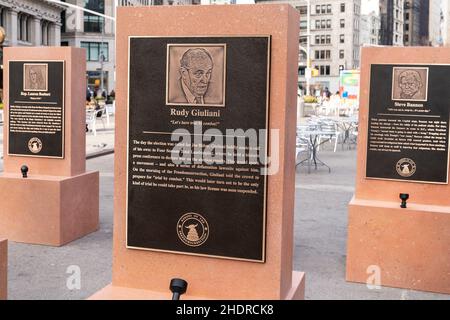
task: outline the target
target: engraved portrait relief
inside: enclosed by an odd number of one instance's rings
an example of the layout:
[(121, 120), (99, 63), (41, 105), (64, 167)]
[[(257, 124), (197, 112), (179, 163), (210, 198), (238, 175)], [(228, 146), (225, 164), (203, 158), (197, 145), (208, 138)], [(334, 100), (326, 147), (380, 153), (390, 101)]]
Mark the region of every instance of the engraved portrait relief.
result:
[(197, 45), (169, 44), (167, 52), (167, 69), (166, 92), (166, 104), (170, 105), (197, 106), (210, 106), (223, 107), (225, 103), (225, 91), (226, 49), (225, 45), (218, 44), (206, 45), (205, 44)]
[(24, 91), (48, 91), (48, 64), (24, 64), (23, 82), (24, 86)]
[(398, 67), (393, 67), (393, 79), (392, 100), (409, 101), (427, 101), (428, 85), (428, 68)]

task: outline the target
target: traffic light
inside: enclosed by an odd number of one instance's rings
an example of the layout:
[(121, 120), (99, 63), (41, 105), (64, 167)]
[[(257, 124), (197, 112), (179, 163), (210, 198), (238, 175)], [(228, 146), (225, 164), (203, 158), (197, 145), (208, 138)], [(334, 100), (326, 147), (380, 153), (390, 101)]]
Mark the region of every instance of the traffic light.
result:
[(312, 77), (315, 77), (319, 76), (319, 70), (315, 68), (313, 68), (311, 69), (312, 75)]

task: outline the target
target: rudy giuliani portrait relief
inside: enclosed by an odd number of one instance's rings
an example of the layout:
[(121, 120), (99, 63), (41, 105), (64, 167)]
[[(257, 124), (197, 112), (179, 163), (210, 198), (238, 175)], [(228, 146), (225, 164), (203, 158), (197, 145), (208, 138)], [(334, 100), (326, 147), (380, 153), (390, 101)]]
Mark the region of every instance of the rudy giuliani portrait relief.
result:
[(202, 106), (223, 107), (225, 104), (225, 86), (226, 54), (226, 46), (221, 44), (206, 44), (197, 45), (169, 44), (167, 52), (167, 72), (166, 95), (166, 104), (171, 105), (196, 106)]
[(48, 64), (24, 64), (24, 91), (48, 91)]
[(393, 70), (393, 95), (392, 100), (409, 101), (427, 101), (428, 83), (428, 68), (400, 67), (395, 67)]

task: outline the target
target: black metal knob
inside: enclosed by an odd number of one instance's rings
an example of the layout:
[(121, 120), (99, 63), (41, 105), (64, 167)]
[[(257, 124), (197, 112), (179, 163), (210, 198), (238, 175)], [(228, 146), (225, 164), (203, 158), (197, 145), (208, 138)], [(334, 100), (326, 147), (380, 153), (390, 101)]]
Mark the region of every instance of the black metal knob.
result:
[(188, 285), (188, 284), (185, 280), (181, 279), (172, 279), (170, 283), (170, 289), (173, 294), (172, 299), (173, 300), (180, 300), (180, 296), (185, 293), (186, 293)]
[(401, 201), (401, 205), (400, 207), (404, 209), (407, 208), (407, 201), (409, 198), (409, 194), (401, 193), (400, 196), (399, 196), (402, 202)]
[(29, 170), (28, 166), (24, 165), (21, 167), (21, 170), (23, 178), (27, 178), (28, 177), (27, 174)]

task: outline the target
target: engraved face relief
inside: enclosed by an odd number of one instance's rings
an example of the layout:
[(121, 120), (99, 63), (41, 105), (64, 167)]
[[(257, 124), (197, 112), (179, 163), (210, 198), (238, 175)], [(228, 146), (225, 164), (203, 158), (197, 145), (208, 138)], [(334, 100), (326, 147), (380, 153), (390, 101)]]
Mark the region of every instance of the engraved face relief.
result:
[(166, 105), (191, 106), (202, 106), (223, 107), (225, 104), (225, 95), (226, 45), (222, 44), (201, 44), (197, 45), (189, 44), (167, 44), (167, 67), (166, 90)]
[(24, 85), (24, 91), (47, 91), (48, 68), (48, 64), (24, 64), (24, 77), (23, 81)]
[(395, 67), (393, 70), (393, 90), (392, 88), (393, 95), (392, 100), (408, 101), (427, 101), (428, 85), (428, 68), (421, 68)]

